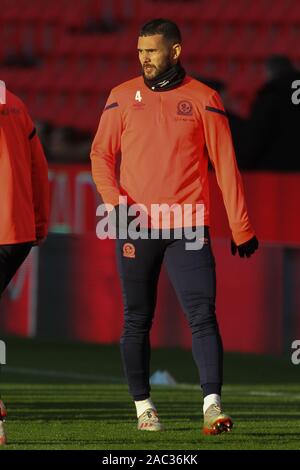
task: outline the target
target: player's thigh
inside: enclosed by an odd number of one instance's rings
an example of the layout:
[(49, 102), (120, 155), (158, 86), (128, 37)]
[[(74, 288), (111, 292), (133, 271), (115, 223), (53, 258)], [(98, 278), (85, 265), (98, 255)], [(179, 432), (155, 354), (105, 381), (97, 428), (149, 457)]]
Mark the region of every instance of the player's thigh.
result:
[(201, 249), (195, 250), (187, 250), (184, 239), (174, 241), (167, 249), (165, 255), (165, 262), (169, 277), (173, 285), (177, 295), (186, 313), (189, 313), (199, 305), (206, 303), (212, 304), (215, 302), (216, 290), (216, 282), (215, 261), (209, 237), (206, 237), (206, 241)]
[(143, 312), (148, 315), (152, 315), (155, 307), (157, 291), (158, 280), (163, 258), (163, 244), (161, 240), (142, 239), (134, 240), (122, 240), (116, 239), (116, 253), (117, 263), (121, 284), (125, 310)]
[(116, 239), (116, 252), (117, 264), (120, 277), (128, 280), (147, 281), (156, 278), (160, 271), (163, 258), (163, 251), (164, 249), (162, 240), (142, 239), (133, 240), (129, 239), (124, 240)]

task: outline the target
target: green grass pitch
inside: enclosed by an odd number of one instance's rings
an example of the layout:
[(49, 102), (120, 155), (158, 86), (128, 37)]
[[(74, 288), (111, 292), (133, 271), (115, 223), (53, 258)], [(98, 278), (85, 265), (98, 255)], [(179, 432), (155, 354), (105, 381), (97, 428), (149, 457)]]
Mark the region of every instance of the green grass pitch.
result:
[(166, 428), (164, 433), (137, 432), (135, 410), (124, 382), (118, 345), (112, 346), (71, 343), (55, 343), (9, 337), (5, 339), (7, 347), (7, 365), (2, 368), (1, 381), (1, 395), (8, 408), (7, 429), (9, 444), (1, 451), (33, 449), (45, 449), (114, 450), (118, 449), (167, 450), (285, 449), (300, 449), (300, 366), (292, 365), (289, 356), (274, 357), (225, 353), (225, 370), (223, 398), (224, 409), (235, 419), (233, 432), (216, 436), (205, 436), (201, 434), (202, 420), (202, 397), (198, 384), (197, 372), (190, 351), (178, 349), (160, 349), (152, 351), (152, 370), (168, 370), (180, 385), (171, 387), (152, 386), (152, 396)]

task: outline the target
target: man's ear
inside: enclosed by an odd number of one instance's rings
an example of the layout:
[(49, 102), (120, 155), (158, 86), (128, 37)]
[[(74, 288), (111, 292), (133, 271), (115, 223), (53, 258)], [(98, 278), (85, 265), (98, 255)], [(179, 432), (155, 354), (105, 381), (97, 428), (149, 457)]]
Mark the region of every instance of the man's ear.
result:
[(172, 56), (173, 60), (178, 60), (179, 57), (181, 53), (181, 45), (178, 43), (177, 43), (172, 46)]

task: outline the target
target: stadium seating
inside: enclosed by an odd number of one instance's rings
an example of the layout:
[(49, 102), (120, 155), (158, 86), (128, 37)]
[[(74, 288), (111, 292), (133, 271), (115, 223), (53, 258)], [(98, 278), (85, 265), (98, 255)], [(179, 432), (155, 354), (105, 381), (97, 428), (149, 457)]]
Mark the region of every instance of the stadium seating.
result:
[(154, 17), (167, 17), (179, 23), (183, 34), (183, 62), (189, 73), (222, 80), (227, 84), (234, 103), (238, 104), (240, 113), (246, 116), (256, 90), (264, 80), (263, 62), (269, 55), (277, 52), (286, 54), (297, 63), (300, 59), (299, 39), (300, 35), (300, 2), (296, 0), (173, 0), (61, 0), (57, 3), (50, 0), (1, 0), (0, 23), (0, 41), (3, 46), (0, 51), (1, 79), (6, 80), (7, 86), (26, 99), (34, 117), (47, 120), (56, 125), (73, 125), (86, 131), (94, 129), (110, 89), (118, 83), (137, 75), (140, 71), (135, 48), (140, 24)]

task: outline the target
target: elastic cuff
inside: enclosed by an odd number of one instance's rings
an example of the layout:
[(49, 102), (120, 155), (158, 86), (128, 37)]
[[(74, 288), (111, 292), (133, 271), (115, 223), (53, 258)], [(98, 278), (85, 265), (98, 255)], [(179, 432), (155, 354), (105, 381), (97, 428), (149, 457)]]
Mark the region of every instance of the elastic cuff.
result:
[(233, 239), (236, 244), (236, 245), (240, 245), (246, 242), (255, 236), (255, 232), (252, 230), (245, 230), (247, 231), (237, 232), (232, 232)]
[(221, 396), (222, 383), (208, 383), (204, 384), (201, 384), (202, 389), (203, 393), (203, 397), (204, 397), (211, 394), (217, 394)]
[(134, 397), (133, 395), (134, 401), (142, 401), (147, 399), (151, 397), (150, 396), (148, 392), (147, 394), (136, 395)]

